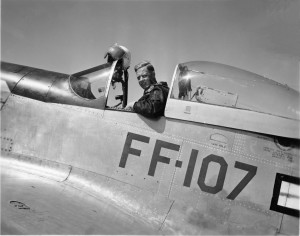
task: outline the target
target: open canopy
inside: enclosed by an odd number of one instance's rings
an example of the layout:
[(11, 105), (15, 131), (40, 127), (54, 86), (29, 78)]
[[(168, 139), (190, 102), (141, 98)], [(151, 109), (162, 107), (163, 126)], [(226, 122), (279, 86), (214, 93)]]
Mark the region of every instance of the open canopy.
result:
[(185, 63), (178, 64), (175, 70), (165, 114), (168, 117), (234, 128), (275, 135), (295, 138), (299, 138), (299, 92), (262, 76), (237, 68), (230, 66), (212, 62), (200, 61), (193, 61)]
[[(226, 65), (210, 62), (198, 62), (194, 61), (181, 64), (179, 64), (175, 77), (172, 90), (172, 94), (173, 98), (184, 99), (188, 99), (194, 102), (199, 102), (229, 107), (254, 111), (292, 119), (299, 119), (299, 93), (291, 88), (259, 75), (233, 67)], [(191, 97), (183, 97), (185, 91), (191, 91)]]

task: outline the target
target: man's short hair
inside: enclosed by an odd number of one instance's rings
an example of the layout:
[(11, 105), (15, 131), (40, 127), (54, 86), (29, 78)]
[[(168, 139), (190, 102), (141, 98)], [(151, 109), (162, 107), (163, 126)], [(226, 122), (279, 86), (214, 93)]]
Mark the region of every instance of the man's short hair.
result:
[(145, 61), (145, 60), (141, 62), (136, 65), (135, 65), (134, 69), (136, 73), (137, 71), (137, 70), (141, 68), (146, 67), (149, 72), (154, 72), (154, 68), (152, 64), (151, 65), (150, 61)]
[(148, 61), (145, 61), (145, 60), (137, 64), (134, 68), (135, 72), (141, 68), (146, 67), (146, 68), (148, 71), (150, 75), (150, 78), (151, 84), (155, 84), (157, 83), (156, 79), (155, 72), (153, 65)]

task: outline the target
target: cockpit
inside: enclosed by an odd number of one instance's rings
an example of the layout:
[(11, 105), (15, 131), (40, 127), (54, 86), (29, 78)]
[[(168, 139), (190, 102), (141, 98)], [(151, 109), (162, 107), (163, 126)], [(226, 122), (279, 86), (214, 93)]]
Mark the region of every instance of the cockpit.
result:
[[(261, 132), (285, 136), (298, 137), (298, 133), (294, 131), (298, 129), (299, 117), (299, 92), (260, 75), (230, 66), (217, 63), (201, 61), (191, 61), (193, 62), (181, 63), (176, 66), (173, 76), (165, 111), (165, 117), (189, 121), (222, 126), (252, 131), (257, 132)], [(114, 61), (72, 75), (69, 80), (72, 90), (79, 96), (85, 99), (95, 100), (99, 99), (104, 101), (102, 109), (116, 109), (120, 111), (129, 111), (124, 109), (126, 107), (128, 94), (128, 77), (124, 76), (123, 71), (118, 61)], [(122, 85), (116, 89), (118, 83)]]
[[(123, 108), (126, 106), (127, 102), (128, 82), (128, 78), (123, 71), (119, 60), (112, 63), (108, 63), (98, 66), (92, 68), (87, 70), (76, 73), (71, 75), (69, 80), (71, 89), (73, 90), (73, 92), (82, 98), (90, 100), (101, 99), (105, 98), (106, 102), (106, 108), (114, 108), (118, 107)], [(111, 90), (116, 89), (116, 84), (121, 83), (121, 92), (117, 89), (120, 94), (115, 94), (117, 93)], [(118, 100), (118, 103), (113, 105), (112, 104), (114, 100)], [(115, 93), (114, 99), (112, 97)], [(110, 96), (108, 96), (110, 91)]]
[[(254, 73), (230, 66), (213, 62), (197, 61), (192, 61), (178, 64), (175, 68), (164, 112), (164, 119), (177, 122), (186, 121), (198, 124), (206, 124), (279, 136), (299, 139), (300, 101), (299, 92), (284, 85)], [(4, 62), (1, 63), (1, 78), (10, 90), (8, 94), (12, 93), (18, 95), (45, 102), (71, 105), (103, 110), (102, 115), (107, 110), (126, 111), (128, 92), (128, 77), (127, 68), (120, 58), (101, 65), (70, 75)], [(136, 113), (131, 116), (138, 116)]]

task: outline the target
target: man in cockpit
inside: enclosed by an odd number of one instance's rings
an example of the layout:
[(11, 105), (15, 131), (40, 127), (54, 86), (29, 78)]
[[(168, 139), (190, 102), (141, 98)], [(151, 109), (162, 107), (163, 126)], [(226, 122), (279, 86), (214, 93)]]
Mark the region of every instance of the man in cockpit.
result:
[(166, 82), (157, 83), (155, 72), (153, 65), (148, 61), (142, 61), (135, 66), (134, 69), (136, 73), (139, 84), (144, 90), (143, 96), (136, 102), (132, 102), (127, 105), (125, 109), (131, 109), (135, 112), (143, 115), (147, 117), (154, 117), (163, 116), (165, 108), (169, 90), (169, 88)]

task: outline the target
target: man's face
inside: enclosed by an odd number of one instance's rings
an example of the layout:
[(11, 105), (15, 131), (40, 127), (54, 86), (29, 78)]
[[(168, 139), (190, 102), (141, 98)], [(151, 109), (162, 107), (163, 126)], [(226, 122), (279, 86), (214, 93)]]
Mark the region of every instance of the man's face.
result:
[(151, 83), (150, 76), (151, 78), (151, 76), (146, 67), (141, 67), (143, 68), (138, 69), (136, 73), (137, 75), (137, 77), (139, 84), (144, 90), (150, 87)]

